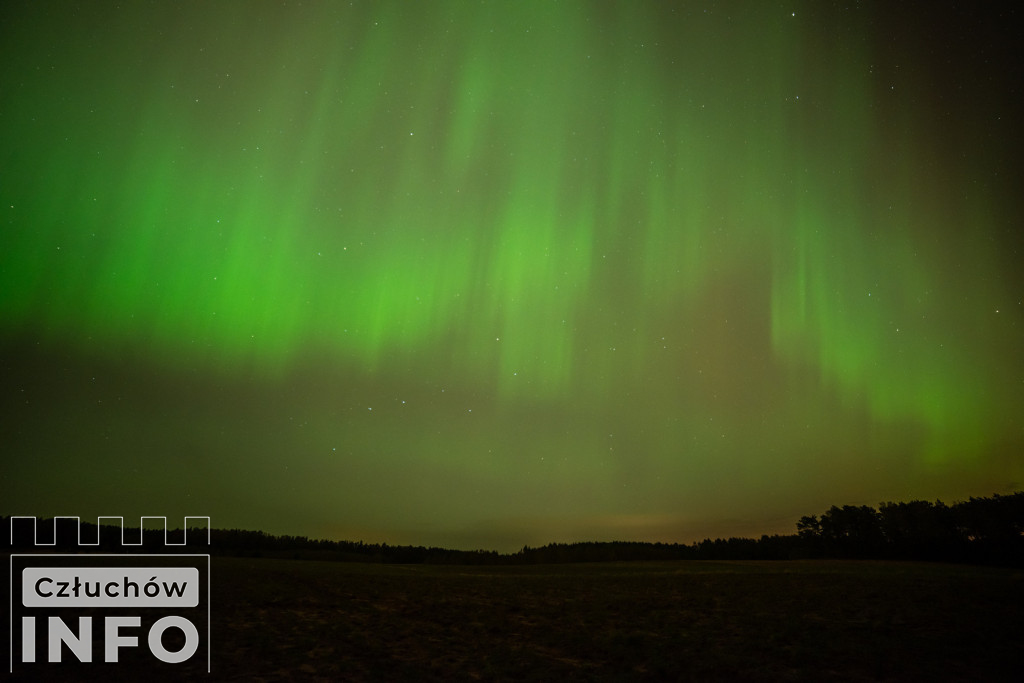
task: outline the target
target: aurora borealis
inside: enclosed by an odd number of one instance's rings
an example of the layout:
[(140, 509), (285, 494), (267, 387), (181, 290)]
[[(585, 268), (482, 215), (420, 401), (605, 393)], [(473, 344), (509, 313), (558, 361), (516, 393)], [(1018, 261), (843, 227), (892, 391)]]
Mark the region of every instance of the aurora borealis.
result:
[(0, 342), (3, 348), (1, 497), (6, 515), (211, 515), (214, 525), (341, 539), (507, 550), (538, 543), (585, 540), (688, 540), (792, 531), (797, 518), (835, 504), (980, 496), (1018, 491), (1024, 478), (1024, 278), (1022, 274), (1020, 17), (1010, 4), (930, 2), (435, 2), (7, 2), (0, 11)]

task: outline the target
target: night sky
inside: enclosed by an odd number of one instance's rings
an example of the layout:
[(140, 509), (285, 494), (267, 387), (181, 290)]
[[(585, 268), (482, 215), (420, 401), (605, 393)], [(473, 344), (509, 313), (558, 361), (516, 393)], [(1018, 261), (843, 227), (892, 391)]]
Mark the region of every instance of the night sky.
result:
[(0, 4), (0, 513), (40, 515), (211, 515), (213, 526), (372, 542), (508, 550), (551, 542), (630, 540), (688, 542), (706, 537), (792, 533), (798, 518), (836, 505), (919, 499), (950, 501), (1021, 490), (1024, 474), (1024, 231), (1022, 227), (1022, 17), (1014, 2), (640, 2), (31, 2)]

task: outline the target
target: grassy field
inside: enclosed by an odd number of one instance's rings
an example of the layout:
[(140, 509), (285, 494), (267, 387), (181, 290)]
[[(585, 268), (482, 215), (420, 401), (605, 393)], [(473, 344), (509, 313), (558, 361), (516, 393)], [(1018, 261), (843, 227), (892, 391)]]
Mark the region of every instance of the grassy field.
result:
[(1024, 571), (931, 564), (825, 561), (785, 562), (707, 562), (583, 564), (500, 567), (373, 565), (263, 559), (213, 558), (212, 675), (209, 680), (341, 680), (364, 681), (497, 680), (894, 681), (1017, 681), (1024, 670)]

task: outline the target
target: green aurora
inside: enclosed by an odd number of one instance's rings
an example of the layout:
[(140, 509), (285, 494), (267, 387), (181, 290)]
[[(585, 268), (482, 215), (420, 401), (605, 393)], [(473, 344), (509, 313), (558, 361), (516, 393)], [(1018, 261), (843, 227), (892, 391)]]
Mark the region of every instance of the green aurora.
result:
[(688, 541), (709, 536), (792, 532), (797, 518), (832, 505), (1012, 492), (1024, 482), (1024, 277), (1021, 273), (1021, 103), (1018, 25), (993, 4), (799, 2), (257, 2), (3, 3), (0, 46), (0, 341), (4, 350), (1, 497), (7, 515), (212, 515), (214, 525), (356, 540), (505, 549), (555, 541), (624, 539)]

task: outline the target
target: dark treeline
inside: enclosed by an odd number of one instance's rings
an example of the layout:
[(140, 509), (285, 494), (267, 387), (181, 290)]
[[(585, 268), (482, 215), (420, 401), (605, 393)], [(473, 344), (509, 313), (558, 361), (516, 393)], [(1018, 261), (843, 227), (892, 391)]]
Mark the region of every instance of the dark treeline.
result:
[(797, 522), (797, 530), (801, 548), (811, 557), (898, 559), (1024, 565), (1024, 491), (1007, 496), (995, 495), (989, 498), (974, 498), (948, 506), (941, 502), (916, 501), (896, 503), (883, 503), (878, 510), (867, 506), (834, 506), (820, 516), (804, 516)]
[[(917, 560), (1024, 566), (1024, 491), (1012, 495), (970, 499), (950, 505), (920, 501), (881, 504), (878, 510), (868, 506), (833, 506), (822, 514), (802, 517), (797, 524), (797, 534), (749, 538), (707, 539), (687, 545), (638, 542), (587, 542), (526, 547), (514, 553), (502, 554), (492, 551), (463, 551), (442, 548), (309, 539), (304, 536), (274, 536), (261, 531), (210, 529), (208, 545), (206, 529), (188, 529), (187, 545), (164, 545), (164, 530), (125, 529), (123, 546), (121, 528), (81, 523), (81, 531), (74, 519), (39, 520), (34, 530), (30, 520), (16, 520), (12, 534), (10, 517), (3, 517), (0, 533), (12, 540), (12, 550), (51, 550), (55, 552), (198, 552), (219, 555), (380, 563), (485, 565), (660, 560), (765, 560), (825, 558)], [(168, 544), (182, 544), (186, 537), (180, 529), (166, 533)]]

